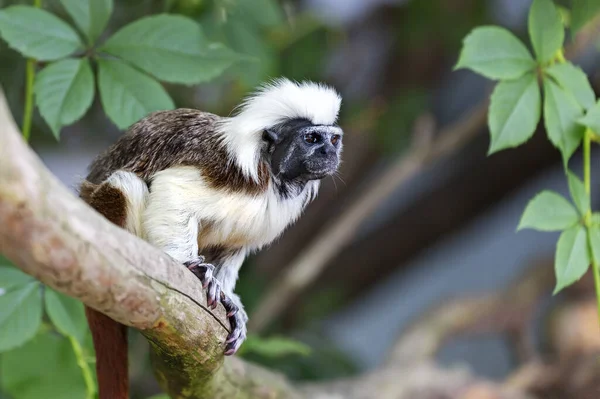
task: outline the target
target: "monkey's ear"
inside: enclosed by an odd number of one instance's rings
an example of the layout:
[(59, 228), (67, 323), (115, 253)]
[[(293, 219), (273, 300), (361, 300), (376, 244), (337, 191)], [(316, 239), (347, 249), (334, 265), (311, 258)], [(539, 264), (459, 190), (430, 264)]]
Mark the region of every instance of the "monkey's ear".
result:
[(265, 129), (263, 133), (263, 139), (268, 142), (272, 144), (273, 143), (277, 143), (279, 139), (279, 136), (277, 131), (273, 129)]

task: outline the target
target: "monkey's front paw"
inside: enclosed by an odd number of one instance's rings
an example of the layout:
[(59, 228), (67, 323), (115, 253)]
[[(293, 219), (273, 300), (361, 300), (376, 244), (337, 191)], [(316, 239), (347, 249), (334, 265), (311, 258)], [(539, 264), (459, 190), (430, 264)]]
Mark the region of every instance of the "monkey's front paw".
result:
[(227, 338), (226, 342), (225, 355), (227, 356), (235, 354), (243, 342), (246, 338), (247, 329), (246, 326), (247, 317), (243, 311), (236, 305), (233, 302), (230, 298), (223, 293), (221, 293), (221, 302), (227, 312), (227, 316), (230, 322), (231, 327), (231, 331)]
[(204, 263), (204, 257), (201, 257), (193, 261), (189, 261), (184, 263), (185, 266), (196, 275), (201, 282), (202, 286), (207, 289), (207, 304), (211, 309), (215, 309), (217, 306), (221, 291), (220, 285), (217, 279), (213, 275), (215, 267), (214, 265), (208, 263)]

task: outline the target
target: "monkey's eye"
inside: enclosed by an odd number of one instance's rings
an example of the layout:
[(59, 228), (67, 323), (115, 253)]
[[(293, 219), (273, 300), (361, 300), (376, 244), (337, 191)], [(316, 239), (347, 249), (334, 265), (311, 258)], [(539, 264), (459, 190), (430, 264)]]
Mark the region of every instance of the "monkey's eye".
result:
[(334, 145), (336, 145), (339, 141), (341, 137), (339, 136), (341, 135), (333, 135), (331, 139), (331, 143)]
[(319, 137), (317, 134), (311, 133), (309, 133), (304, 135), (304, 139), (307, 143), (311, 143), (312, 144), (316, 143), (319, 141)]

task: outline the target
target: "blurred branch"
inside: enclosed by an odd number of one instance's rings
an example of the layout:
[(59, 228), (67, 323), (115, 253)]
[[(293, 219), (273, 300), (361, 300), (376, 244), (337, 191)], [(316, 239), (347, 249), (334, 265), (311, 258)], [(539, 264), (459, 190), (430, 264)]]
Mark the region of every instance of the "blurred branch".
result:
[[(458, 151), (475, 136), (486, 125), (488, 101), (487, 96), (485, 100), (468, 112), (460, 120), (436, 134), (437, 139), (425, 146), (421, 145), (415, 146), (405, 155), (401, 157), (368, 186), (360, 197), (346, 210), (340, 213), (339, 218), (334, 220), (304, 249), (300, 255), (284, 268), (283, 275), (274, 281), (271, 290), (267, 292), (250, 318), (249, 327), (250, 331), (259, 331), (267, 327), (305, 289), (318, 278), (330, 261), (351, 241), (360, 225), (385, 201), (401, 187), (429, 166)], [(584, 29), (564, 51), (568, 58), (576, 57), (592, 45), (600, 30), (600, 23), (595, 23)], [(419, 128), (417, 123), (416, 132)]]

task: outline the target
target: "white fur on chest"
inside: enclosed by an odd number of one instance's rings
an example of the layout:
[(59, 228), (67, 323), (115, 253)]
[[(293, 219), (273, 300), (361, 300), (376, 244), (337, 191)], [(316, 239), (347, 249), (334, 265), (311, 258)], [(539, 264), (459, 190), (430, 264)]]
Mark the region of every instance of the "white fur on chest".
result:
[[(159, 172), (153, 177), (147, 212), (153, 213), (146, 220), (145, 227), (152, 229), (161, 228), (160, 224), (182, 224), (182, 213), (189, 213), (190, 218), (183, 221), (182, 229), (193, 232), (194, 226), (187, 225), (196, 223), (198, 245), (199, 249), (222, 244), (228, 247), (244, 247), (250, 250), (257, 249), (271, 242), (280, 235), (287, 226), (298, 218), (307, 202), (307, 196), (312, 190), (316, 194), (319, 182), (310, 182), (304, 192), (294, 198), (281, 199), (271, 185), (265, 193), (255, 195), (212, 188), (206, 182), (198, 168), (192, 167), (176, 167)], [(163, 212), (159, 217), (155, 212)]]

